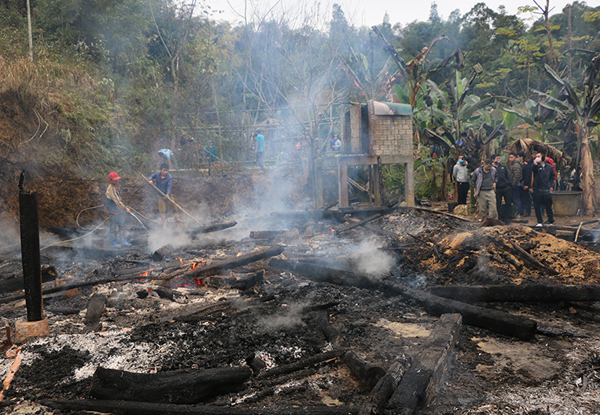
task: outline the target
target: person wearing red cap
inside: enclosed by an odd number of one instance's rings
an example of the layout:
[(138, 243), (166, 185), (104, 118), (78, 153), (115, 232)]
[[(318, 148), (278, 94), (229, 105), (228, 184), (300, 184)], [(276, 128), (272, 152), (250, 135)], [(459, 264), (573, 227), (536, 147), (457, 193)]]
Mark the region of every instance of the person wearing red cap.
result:
[(124, 212), (131, 213), (130, 209), (124, 205), (120, 196), (120, 191), (118, 187), (119, 181), (121, 179), (116, 172), (111, 172), (108, 176), (110, 182), (106, 190), (105, 207), (110, 217), (110, 228), (109, 232), (111, 235), (111, 247), (130, 246), (125, 235), (124, 222), (125, 217)]

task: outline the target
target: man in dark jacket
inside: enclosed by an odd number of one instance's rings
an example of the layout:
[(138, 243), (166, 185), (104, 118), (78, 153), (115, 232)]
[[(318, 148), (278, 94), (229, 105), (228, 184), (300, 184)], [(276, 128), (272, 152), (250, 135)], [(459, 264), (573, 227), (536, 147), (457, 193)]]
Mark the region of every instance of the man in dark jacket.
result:
[(554, 223), (551, 192), (554, 190), (555, 174), (552, 166), (545, 162), (545, 158), (539, 151), (535, 156), (532, 169), (533, 176), (532, 191), (532, 196), (536, 217), (538, 222), (537, 227), (542, 227), (543, 219), (540, 206), (544, 205), (549, 220), (545, 223), (551, 224)]
[(521, 200), (520, 196), (522, 187), (522, 164), (519, 158), (517, 153), (511, 152), (509, 155), (510, 172), (512, 188), (513, 211), (511, 213), (511, 217), (516, 217), (516, 216), (521, 208)]
[(521, 189), (521, 206), (519, 210), (518, 214), (524, 217), (527, 217), (531, 215), (531, 197), (530, 190), (532, 182), (532, 173), (533, 161), (532, 159), (525, 161), (526, 154), (522, 151), (518, 153), (519, 158), (522, 163), (522, 172), (523, 176), (522, 183), (523, 185)]
[[(507, 221), (510, 217), (510, 211), (512, 204), (512, 181), (507, 167), (501, 163), (501, 156), (495, 153), (492, 157), (493, 165), (497, 172), (497, 176), (498, 180), (496, 188), (496, 203), (498, 216), (501, 221)], [(502, 199), (504, 199), (505, 204), (502, 206)]]

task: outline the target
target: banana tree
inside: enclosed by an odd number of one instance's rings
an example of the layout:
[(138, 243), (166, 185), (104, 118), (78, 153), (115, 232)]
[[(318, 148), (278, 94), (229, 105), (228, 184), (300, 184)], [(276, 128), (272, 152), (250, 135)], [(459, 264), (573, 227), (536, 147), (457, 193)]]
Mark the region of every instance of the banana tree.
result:
[(546, 73), (559, 90), (557, 99), (565, 106), (564, 115), (559, 121), (563, 124), (566, 140), (569, 135), (576, 136), (577, 148), (575, 156), (578, 175), (583, 193), (583, 200), (582, 207), (585, 214), (596, 214), (598, 210), (593, 169), (593, 161), (590, 146), (590, 129), (597, 125), (594, 120), (600, 112), (600, 86), (599, 82), (600, 64), (600, 54), (591, 60), (583, 75), (583, 82), (581, 90), (576, 90), (568, 80), (564, 79), (546, 64), (544, 68)]

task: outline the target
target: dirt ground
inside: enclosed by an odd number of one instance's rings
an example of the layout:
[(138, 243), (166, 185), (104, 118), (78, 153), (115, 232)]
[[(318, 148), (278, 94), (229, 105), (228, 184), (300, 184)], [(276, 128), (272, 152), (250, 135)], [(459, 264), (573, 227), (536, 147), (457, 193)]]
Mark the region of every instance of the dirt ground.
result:
[[(132, 248), (113, 251), (102, 248), (91, 254), (87, 244), (66, 243), (74, 249), (43, 251), (43, 262), (56, 266), (59, 276), (72, 275), (79, 282), (90, 282), (139, 272), (139, 279), (83, 287), (71, 298), (60, 292), (45, 297), (45, 313), (50, 323), (50, 336), (30, 340), (20, 348), (22, 362), (1, 403), (6, 414), (72, 414), (42, 405), (43, 400), (89, 400), (92, 375), (98, 366), (141, 373), (171, 372), (246, 365), (254, 355), (268, 368), (288, 364), (335, 348), (341, 344), (386, 371), (395, 360), (408, 367), (438, 320), (411, 299), (386, 292), (315, 282), (304, 276), (269, 266), (269, 258), (220, 273), (229, 282), (255, 271), (265, 270), (264, 280), (243, 292), (218, 279), (189, 280), (174, 285), (142, 277), (143, 269), (164, 270), (194, 262), (209, 264), (226, 257), (234, 257), (276, 244), (286, 248), (278, 258), (317, 261), (339, 269), (369, 274), (375, 280), (400, 282), (419, 289), (448, 284), (597, 284), (600, 255), (588, 248), (524, 226), (492, 227), (429, 213), (401, 209), (341, 235), (332, 231), (352, 224), (346, 216), (343, 221), (295, 219), (283, 222), (271, 219), (263, 203), (239, 189), (266, 185), (268, 175), (180, 180), (173, 193), (183, 206), (192, 206), (196, 196), (208, 205), (214, 220), (239, 222), (235, 227), (176, 245), (176, 251), (160, 262), (152, 262), (148, 239), (140, 235)], [(558, 329), (556, 335), (537, 334), (532, 341), (523, 341), (464, 324), (451, 363), (433, 401), (417, 410), (422, 414), (600, 414), (600, 308), (597, 303), (556, 303), (491, 303), (478, 305), (531, 318), (540, 326)], [(340, 359), (331, 359), (292, 376), (278, 378), (271, 382), (252, 377), (240, 392), (215, 396), (201, 404), (223, 408), (360, 407), (371, 389), (354, 376)], [(532, 256), (558, 273), (550, 276), (517, 258), (521, 266), (493, 261), (507, 256), (498, 241), (526, 246)], [(59, 212), (44, 211), (48, 218), (57, 218), (54, 224), (72, 224), (74, 211), (94, 204), (99, 193), (80, 191), (81, 203)], [(330, 325), (340, 334), (340, 343), (329, 341), (310, 306), (336, 304), (328, 308)], [(25, 300), (0, 303), (3, 321), (12, 325), (26, 315)], [(86, 317), (91, 296), (103, 295), (107, 302), (98, 325), (91, 327)], [(4, 253), (0, 260), (0, 282), (19, 273), (20, 262), (14, 254)], [(270, 240), (249, 239), (249, 230), (290, 230), (286, 235)], [(123, 183), (127, 200), (144, 200), (144, 186), (134, 187), (132, 179)], [(180, 312), (205, 305), (215, 305), (214, 310), (185, 319), (175, 318)], [(0, 353), (0, 378), (5, 379), (15, 359)], [(280, 191), (277, 208), (297, 204), (293, 193)], [(66, 194), (75, 187), (66, 182), (58, 187)], [(82, 190), (99, 185), (92, 181), (80, 184)], [(173, 235), (162, 235), (160, 241), (167, 243)], [(0, 301), (14, 293), (0, 293)], [(81, 221), (96, 219), (82, 216)]]

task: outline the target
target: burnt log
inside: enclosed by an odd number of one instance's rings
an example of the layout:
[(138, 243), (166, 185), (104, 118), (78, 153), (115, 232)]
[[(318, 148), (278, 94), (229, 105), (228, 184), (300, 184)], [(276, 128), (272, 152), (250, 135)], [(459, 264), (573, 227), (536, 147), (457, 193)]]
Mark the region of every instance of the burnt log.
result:
[(282, 231), (251, 231), (249, 237), (252, 239), (262, 239), (260, 240), (268, 239), (272, 239), (288, 233), (290, 231), (284, 230), (280, 230)]
[(457, 340), (462, 320), (460, 314), (444, 314), (440, 318), (434, 329), (428, 337), (423, 346), (422, 350), (413, 360), (409, 368), (388, 403), (388, 408), (392, 413), (406, 415), (413, 414), (419, 404), (426, 403), (434, 397), (440, 382), (447, 368), (451, 353)]
[(396, 360), (390, 367), (383, 377), (379, 380), (361, 406), (359, 413), (359, 415), (373, 415), (382, 413), (387, 404), (388, 401), (397, 388), (405, 373), (405, 369), (403, 363)]
[[(23, 276), (22, 273), (18, 273), (3, 279), (0, 283), (0, 293), (7, 293), (25, 289), (24, 288)], [(54, 266), (45, 264), (41, 266), (42, 283), (52, 281), (56, 279), (58, 273)]]
[(253, 287), (258, 284), (262, 283), (264, 279), (264, 270), (260, 270), (260, 271), (252, 273), (247, 274), (238, 279), (233, 283), (231, 284), (231, 288), (236, 289), (243, 291)]
[(519, 256), (529, 263), (534, 267), (548, 274), (553, 275), (558, 275), (559, 273), (550, 267), (546, 266), (541, 263), (529, 253), (522, 248), (513, 242), (511, 240), (510, 242), (515, 252), (519, 254)]
[(167, 283), (172, 285), (195, 278), (199, 278), (218, 273), (224, 270), (231, 269), (264, 259), (279, 255), (284, 251), (284, 247), (275, 245), (236, 257), (231, 258), (220, 261), (215, 261), (210, 266), (198, 267), (194, 270), (190, 270), (181, 275), (171, 278)]
[(319, 363), (340, 357), (347, 351), (345, 350), (332, 350), (321, 354), (302, 359), (294, 363), (278, 366), (260, 373), (257, 377), (261, 379), (277, 376), (294, 372)]
[(291, 271), (297, 273), (315, 281), (369, 289), (379, 289), (388, 294), (408, 297), (417, 301), (429, 313), (436, 316), (448, 313), (458, 313), (462, 315), (464, 324), (487, 329), (494, 332), (530, 341), (536, 333), (536, 322), (528, 318), (494, 310), (484, 308), (441, 297), (394, 282), (378, 282), (365, 276), (349, 272), (297, 261), (274, 259), (268, 264), (274, 267)]
[(203, 234), (215, 232), (221, 230), (227, 229), (233, 227), (237, 225), (237, 222), (233, 221), (230, 222), (220, 223), (191, 229), (186, 232), (192, 236), (195, 236), (199, 234)]
[(520, 302), (524, 303), (535, 302), (541, 302), (580, 301), (584, 302), (593, 301), (600, 301), (600, 285), (517, 285), (466, 286), (454, 285), (448, 286), (438, 286), (429, 288), (428, 292), (441, 297), (454, 299), (460, 301), (469, 303), (478, 302)]
[(159, 262), (168, 257), (175, 251), (174, 247), (170, 245), (166, 245), (156, 250), (152, 255), (152, 260), (156, 262)]
[(325, 337), (326, 340), (334, 345), (334, 347), (341, 347), (343, 342), (340, 336), (339, 331), (332, 326), (329, 321), (329, 312), (326, 310), (319, 310), (314, 313), (314, 321), (316, 325), (321, 331)]
[(246, 380), (250, 378), (252, 374), (250, 368), (244, 366), (198, 370), (186, 373), (176, 372), (167, 372), (152, 374), (136, 373), (98, 367), (93, 375), (90, 390), (90, 395), (98, 399), (110, 399), (143, 402), (189, 404), (199, 403), (216, 395), (238, 391)]
[(358, 408), (349, 406), (328, 407), (324, 406), (289, 408), (291, 407), (271, 408), (242, 408), (201, 405), (183, 405), (160, 403), (133, 402), (118, 400), (104, 400), (85, 399), (65, 401), (44, 400), (40, 403), (53, 409), (75, 411), (89, 411), (122, 415), (242, 415), (354, 415), (358, 413)]
[(344, 354), (343, 359), (344, 363), (348, 366), (352, 374), (371, 389), (376, 385), (386, 372), (383, 368), (371, 364), (367, 362), (359, 356), (353, 351), (349, 351)]

